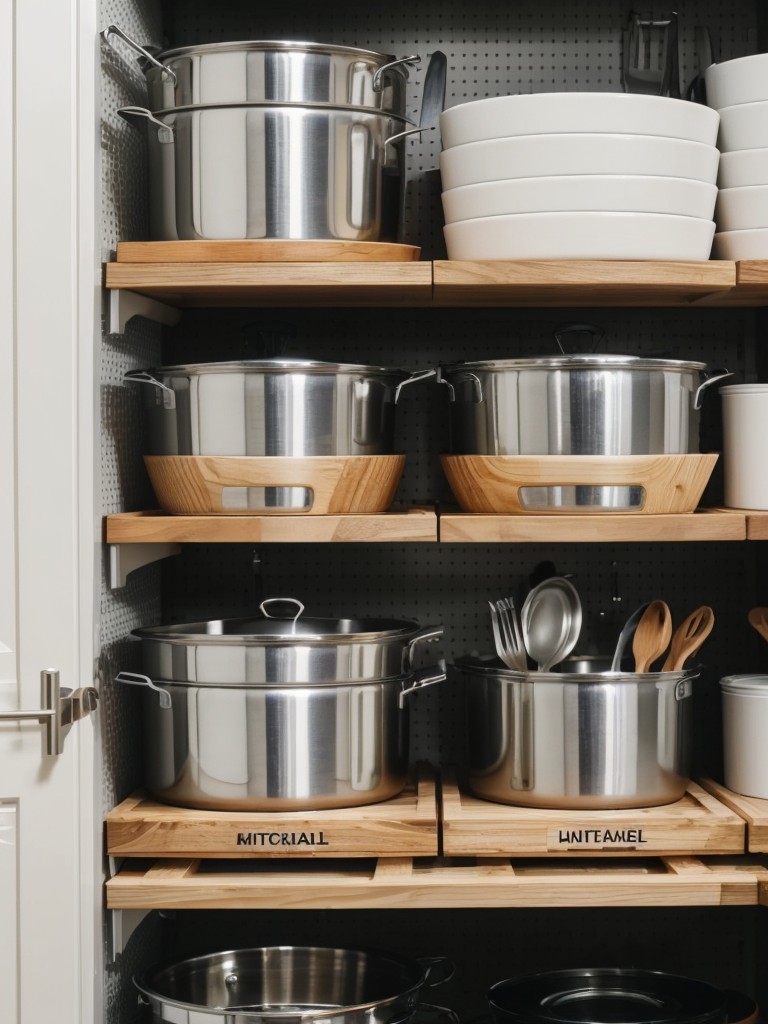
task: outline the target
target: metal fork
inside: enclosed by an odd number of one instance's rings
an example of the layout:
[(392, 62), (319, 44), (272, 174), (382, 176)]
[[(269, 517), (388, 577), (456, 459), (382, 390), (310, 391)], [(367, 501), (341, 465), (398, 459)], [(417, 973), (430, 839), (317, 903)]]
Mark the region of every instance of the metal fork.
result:
[(522, 635), (513, 600), (510, 597), (493, 602), (489, 601), (495, 645), (498, 655), (506, 666), (512, 670), (524, 672), (527, 668), (527, 657), (522, 639)]

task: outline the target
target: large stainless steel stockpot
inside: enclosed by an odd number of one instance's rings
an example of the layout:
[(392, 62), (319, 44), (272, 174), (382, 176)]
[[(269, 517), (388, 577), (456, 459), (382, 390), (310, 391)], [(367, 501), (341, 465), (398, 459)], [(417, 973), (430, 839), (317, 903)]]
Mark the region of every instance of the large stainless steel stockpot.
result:
[(328, 1024), (392, 1024), (408, 1021), (417, 1008), (420, 991), (449, 979), (454, 967), (446, 958), (407, 958), (393, 953), (369, 949), (284, 946), (233, 950), (155, 965), (133, 981), (152, 1010), (154, 1022), (212, 1022), (234, 1024), (312, 1024), (315, 1020)]
[(466, 657), (455, 663), (465, 682), (468, 738), (467, 785), (476, 796), (498, 802), (538, 807), (608, 809), (654, 806), (673, 802), (684, 796), (690, 777), (693, 672), (619, 673), (517, 673), (501, 667), (495, 659)]
[(191, 106), (153, 112), (136, 106), (117, 111), (128, 123), (145, 130), (148, 146), (150, 235), (153, 240), (202, 239), (323, 239), (396, 242), (400, 225), (404, 169), (403, 138), (415, 130), (402, 118), (365, 107), (254, 103), (238, 105)]
[[(408, 695), (445, 679), (444, 661), (435, 668), (413, 670), (414, 654), (420, 644), (443, 635), (440, 627), (419, 628), (416, 623), (397, 620), (302, 619), (297, 617), (215, 621), (135, 630), (142, 643), (144, 674), (120, 672), (115, 681), (143, 687), (144, 784), (155, 797), (168, 803), (198, 808), (259, 811), (319, 809), (367, 804), (391, 798), (404, 788), (409, 764)], [(262, 603), (264, 614), (281, 599)]]
[[(420, 627), (415, 621), (382, 619), (340, 619), (301, 617), (305, 606), (291, 598), (271, 598), (261, 603), (262, 618), (239, 618), (139, 628), (132, 633), (141, 640), (143, 670), (152, 678), (172, 682), (205, 685), (321, 685), (339, 683), (374, 681), (409, 675), (413, 670), (420, 647), (443, 636), (442, 626)], [(281, 606), (290, 605), (293, 615), (279, 617), (272, 616)]]
[(114, 48), (111, 37), (117, 37), (139, 54), (139, 61), (148, 83), (149, 106), (154, 111), (195, 105), (240, 104), (259, 102), (294, 103), (326, 103), (331, 105), (369, 107), (400, 116), (405, 115), (408, 68), (421, 61), (415, 54), (401, 58), (364, 49), (313, 42), (247, 40), (190, 46), (157, 52), (141, 46), (113, 24), (102, 32), (102, 38)]
[(290, 359), (275, 359), (179, 365), (126, 373), (125, 380), (152, 385), (144, 389), (144, 403), (148, 419), (149, 453), (155, 455), (276, 456), (373, 455), (394, 453), (394, 408), (404, 385), (434, 374), (432, 370), (414, 373), (391, 368)]
[(697, 453), (699, 449), (699, 412), (704, 389), (730, 374), (725, 370), (706, 371), (705, 363), (615, 355), (577, 354), (552, 357), (467, 362), (442, 368), (438, 378), (447, 385), (450, 398), (452, 451), (456, 454), (509, 455), (629, 455)]

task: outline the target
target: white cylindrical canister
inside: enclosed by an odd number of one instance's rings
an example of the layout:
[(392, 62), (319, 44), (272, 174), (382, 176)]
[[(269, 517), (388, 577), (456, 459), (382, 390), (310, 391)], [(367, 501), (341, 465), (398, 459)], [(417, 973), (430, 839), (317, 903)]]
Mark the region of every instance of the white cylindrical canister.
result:
[(768, 675), (729, 675), (721, 679), (723, 721), (724, 781), (726, 787), (734, 792), (768, 800)]
[(768, 510), (768, 384), (752, 384), (730, 385), (720, 388), (722, 399), (723, 439), (724, 502), (727, 507)]

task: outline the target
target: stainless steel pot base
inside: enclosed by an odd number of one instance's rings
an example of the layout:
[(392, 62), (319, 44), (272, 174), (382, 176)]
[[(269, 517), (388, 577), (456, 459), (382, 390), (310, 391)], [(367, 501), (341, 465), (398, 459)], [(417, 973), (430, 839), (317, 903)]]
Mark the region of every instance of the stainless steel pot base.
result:
[(521, 487), (518, 492), (518, 498), (523, 509), (529, 511), (556, 508), (564, 513), (584, 511), (593, 512), (613, 512), (626, 510), (635, 511), (641, 510), (645, 502), (645, 488), (638, 486), (609, 485), (605, 486), (578, 485), (574, 486), (539, 487)]

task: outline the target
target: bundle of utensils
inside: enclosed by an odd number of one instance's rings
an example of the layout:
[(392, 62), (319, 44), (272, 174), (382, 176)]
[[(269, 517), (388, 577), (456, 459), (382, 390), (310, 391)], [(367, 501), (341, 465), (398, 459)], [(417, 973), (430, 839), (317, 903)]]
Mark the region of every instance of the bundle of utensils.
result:
[[(573, 584), (566, 577), (551, 577), (529, 591), (518, 617), (513, 597), (506, 597), (489, 603), (496, 652), (505, 666), (514, 671), (528, 672), (529, 657), (541, 672), (548, 672), (568, 656), (578, 642), (582, 621), (581, 601)], [(634, 611), (621, 630), (610, 666), (610, 672), (621, 672), (629, 650), (634, 658), (633, 673), (640, 674), (656, 671), (680, 672), (690, 658), (697, 653), (713, 629), (714, 613), (710, 606), (702, 606), (694, 610), (674, 629), (669, 605), (662, 600), (654, 600), (643, 604)], [(765, 635), (768, 639), (768, 618)]]

